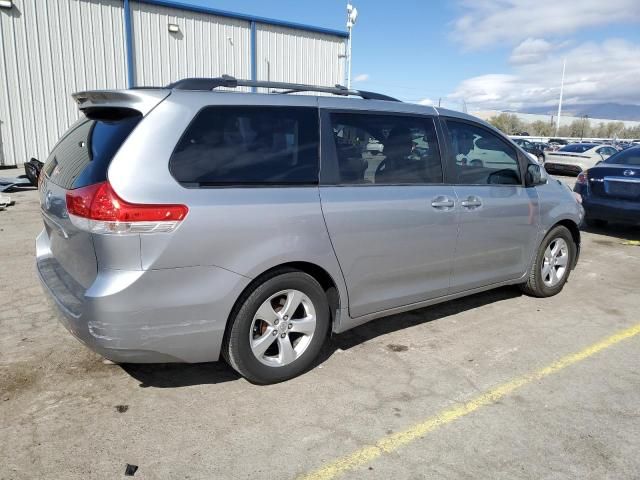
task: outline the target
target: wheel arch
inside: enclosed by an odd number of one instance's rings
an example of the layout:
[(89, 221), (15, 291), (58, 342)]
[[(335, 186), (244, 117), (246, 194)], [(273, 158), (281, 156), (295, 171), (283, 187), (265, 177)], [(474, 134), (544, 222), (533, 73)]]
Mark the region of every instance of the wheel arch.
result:
[(570, 232), (576, 246), (576, 253), (573, 264), (571, 268), (572, 270), (576, 267), (580, 253), (581, 245), (581, 233), (579, 227), (573, 220), (569, 219), (562, 219), (553, 225), (549, 230), (549, 231), (553, 228), (560, 225), (566, 227)]
[(225, 330), (225, 339), (228, 332), (233, 318), (245, 299), (254, 289), (268, 278), (275, 275), (280, 271), (294, 270), (306, 273), (317, 281), (325, 292), (329, 305), (331, 318), (330, 318), (332, 329), (339, 320), (340, 311), (346, 304), (346, 299), (342, 298), (338, 284), (326, 269), (314, 263), (303, 261), (292, 261), (272, 266), (253, 278), (253, 280), (245, 287), (236, 300), (227, 319)]

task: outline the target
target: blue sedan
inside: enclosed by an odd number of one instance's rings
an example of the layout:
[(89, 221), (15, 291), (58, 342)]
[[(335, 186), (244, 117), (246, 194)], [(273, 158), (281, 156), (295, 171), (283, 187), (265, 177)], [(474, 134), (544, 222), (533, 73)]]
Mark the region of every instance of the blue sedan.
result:
[(591, 226), (604, 226), (608, 222), (619, 222), (640, 225), (640, 147), (633, 147), (619, 152), (600, 162), (594, 167), (580, 173), (577, 179), (574, 191), (581, 195), (586, 215), (585, 222)]

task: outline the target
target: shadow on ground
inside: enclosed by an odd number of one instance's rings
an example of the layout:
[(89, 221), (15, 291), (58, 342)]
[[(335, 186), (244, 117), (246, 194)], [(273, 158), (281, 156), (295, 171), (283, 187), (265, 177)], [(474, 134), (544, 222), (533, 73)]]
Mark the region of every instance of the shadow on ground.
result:
[(222, 361), (196, 364), (122, 364), (121, 368), (132, 377), (139, 381), (141, 388), (153, 387), (158, 388), (173, 388), (207, 384), (217, 384), (240, 379), (239, 375), (226, 363)]
[[(585, 232), (606, 236), (613, 237), (623, 240), (627, 240), (640, 241), (640, 228), (632, 225), (611, 223), (601, 227), (590, 227), (585, 225), (581, 228)], [(609, 243), (602, 243), (603, 241), (596, 238), (593, 242), (606, 245)]]
[[(522, 295), (517, 287), (504, 287), (429, 307), (374, 320), (340, 335), (332, 335), (323, 349), (316, 365), (320, 364), (328, 360), (336, 350), (345, 350), (383, 335), (457, 314), (492, 303), (510, 299)], [(122, 364), (121, 368), (140, 383), (140, 387), (171, 388), (185, 387), (194, 385), (217, 384), (240, 379), (239, 375), (221, 359), (221, 361), (197, 364)]]

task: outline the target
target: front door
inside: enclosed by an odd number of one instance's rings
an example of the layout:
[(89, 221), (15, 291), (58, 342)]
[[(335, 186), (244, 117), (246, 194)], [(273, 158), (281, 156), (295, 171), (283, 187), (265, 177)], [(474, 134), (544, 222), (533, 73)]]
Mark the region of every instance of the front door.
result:
[(522, 173), (516, 149), (489, 129), (470, 122), (449, 119), (445, 121), (450, 154), (451, 178), (459, 202), (460, 216), (460, 228), (453, 268), (451, 284), (451, 294), (519, 278), (526, 272), (536, 247), (538, 236), (538, 198), (535, 188), (523, 187)]
[(347, 285), (350, 317), (356, 317), (422, 301), (447, 294), (457, 233), (454, 187), (444, 185), (440, 152), (433, 118), (421, 116), (324, 111), (322, 123), (323, 147), (320, 194), (323, 212), (330, 237)]

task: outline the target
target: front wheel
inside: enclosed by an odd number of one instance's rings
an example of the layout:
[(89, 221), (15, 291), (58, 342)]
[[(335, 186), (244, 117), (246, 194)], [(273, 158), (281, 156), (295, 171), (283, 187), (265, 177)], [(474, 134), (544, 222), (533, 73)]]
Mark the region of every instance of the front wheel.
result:
[(237, 308), (223, 346), (223, 355), (229, 364), (239, 373), (250, 381), (259, 384), (269, 384), (283, 381), (301, 374), (311, 366), (317, 357), (326, 338), (330, 322), (329, 307), (325, 293), (319, 283), (311, 276), (303, 272), (291, 269), (275, 272), (262, 280), (241, 302)]
[(568, 279), (570, 271), (574, 263), (577, 247), (570, 232), (566, 227), (559, 225), (551, 229), (541, 244), (527, 282), (521, 285), (521, 289), (527, 294), (536, 297), (547, 297), (552, 296), (560, 292)]

